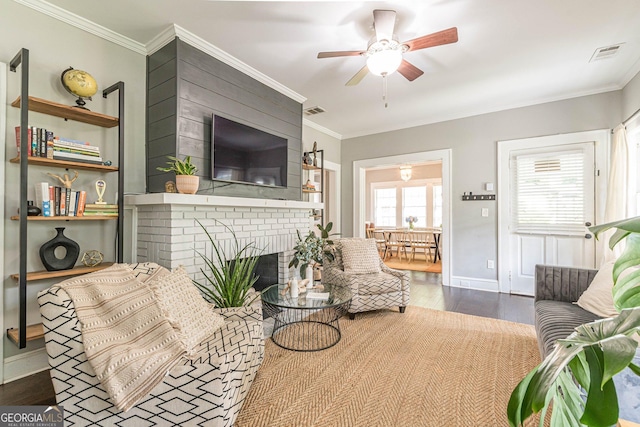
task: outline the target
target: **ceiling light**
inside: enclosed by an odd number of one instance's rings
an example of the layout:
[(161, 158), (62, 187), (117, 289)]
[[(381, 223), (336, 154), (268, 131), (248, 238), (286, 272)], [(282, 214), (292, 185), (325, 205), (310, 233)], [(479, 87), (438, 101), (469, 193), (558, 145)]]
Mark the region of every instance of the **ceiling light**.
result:
[(403, 166), (401, 167), (400, 168), (400, 175), (402, 180), (406, 182), (410, 180), (412, 175), (412, 170), (411, 166)]
[(390, 41), (386, 40), (381, 40), (372, 43), (367, 50), (367, 67), (372, 74), (380, 76), (390, 75), (398, 69), (402, 61), (402, 54), (404, 50), (404, 46), (394, 40)]

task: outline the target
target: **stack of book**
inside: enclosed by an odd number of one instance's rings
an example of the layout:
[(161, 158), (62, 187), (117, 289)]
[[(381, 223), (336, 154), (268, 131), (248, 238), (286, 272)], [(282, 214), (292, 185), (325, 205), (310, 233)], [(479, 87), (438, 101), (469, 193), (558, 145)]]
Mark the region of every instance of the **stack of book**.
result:
[(36, 183), (35, 189), (36, 205), (41, 208), (43, 216), (83, 216), (83, 212), (86, 200), (86, 191), (78, 191), (57, 186), (51, 186), (46, 182)]
[(118, 216), (118, 204), (85, 204), (84, 211), (84, 216)]
[(102, 164), (102, 159), (99, 147), (90, 145), (91, 144), (85, 142), (59, 137), (55, 137), (53, 140), (52, 147), (53, 159), (71, 161), (94, 164)]

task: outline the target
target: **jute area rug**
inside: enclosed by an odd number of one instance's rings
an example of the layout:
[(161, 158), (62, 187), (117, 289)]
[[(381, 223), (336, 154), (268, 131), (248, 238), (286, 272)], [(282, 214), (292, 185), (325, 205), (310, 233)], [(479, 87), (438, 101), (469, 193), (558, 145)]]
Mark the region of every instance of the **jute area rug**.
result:
[(335, 347), (317, 352), (295, 352), (282, 349), (267, 338), (265, 358), (236, 422), (237, 427), (260, 426), (363, 426), (430, 426), (447, 427), (470, 426), (507, 426), (506, 407), (511, 392), (516, 385), (540, 360), (533, 326), (417, 307), (409, 306), (404, 314), (389, 310), (358, 314), (355, 320), (341, 318), (342, 339)]

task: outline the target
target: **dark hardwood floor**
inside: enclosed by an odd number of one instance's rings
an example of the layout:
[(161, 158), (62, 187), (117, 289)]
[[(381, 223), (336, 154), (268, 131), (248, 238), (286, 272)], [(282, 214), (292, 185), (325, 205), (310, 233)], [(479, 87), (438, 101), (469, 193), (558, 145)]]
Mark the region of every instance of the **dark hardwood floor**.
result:
[[(441, 286), (441, 274), (415, 271), (409, 271), (411, 278), (411, 304), (428, 308), (437, 309), (528, 324), (533, 324), (534, 320), (533, 299), (534, 298)], [(0, 406), (19, 405), (44, 405), (55, 404), (55, 395), (48, 371), (44, 371), (0, 386)]]

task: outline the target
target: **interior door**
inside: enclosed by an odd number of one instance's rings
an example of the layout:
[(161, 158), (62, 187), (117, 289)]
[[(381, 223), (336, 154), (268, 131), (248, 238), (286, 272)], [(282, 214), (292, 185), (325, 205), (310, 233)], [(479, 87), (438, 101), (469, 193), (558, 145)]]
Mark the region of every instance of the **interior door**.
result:
[(510, 292), (515, 294), (534, 295), (534, 272), (536, 264), (548, 264), (572, 267), (595, 268), (595, 240), (587, 228), (595, 220), (595, 168), (594, 159), (595, 143), (588, 142), (525, 150), (510, 151), (510, 178), (509, 182), (510, 212), (509, 237), (510, 271)]

